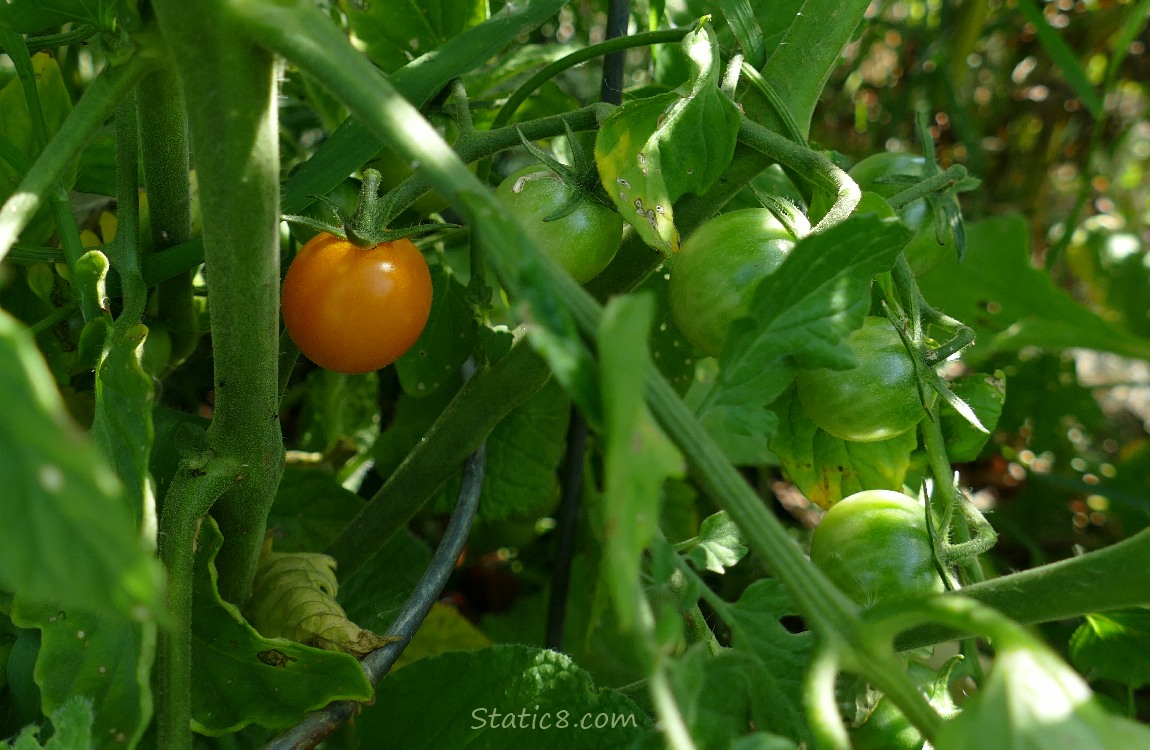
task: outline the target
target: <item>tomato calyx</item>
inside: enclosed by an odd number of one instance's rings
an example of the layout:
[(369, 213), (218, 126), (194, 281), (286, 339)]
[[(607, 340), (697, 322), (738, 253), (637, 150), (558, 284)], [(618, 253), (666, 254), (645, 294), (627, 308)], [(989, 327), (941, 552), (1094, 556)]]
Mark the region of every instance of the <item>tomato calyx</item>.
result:
[[(575, 211), (583, 204), (589, 201), (614, 210), (614, 206), (602, 186), (594, 160), (587, 155), (567, 123), (564, 123), (567, 138), (574, 162), (571, 166), (563, 164), (550, 155), (530, 142), (520, 129), (518, 132), (521, 142), (528, 152), (557, 177), (570, 189), (568, 199), (552, 213), (542, 219), (546, 222), (554, 221), (564, 218)], [(540, 171), (520, 179), (535, 179), (548, 176), (546, 172)]]
[(350, 217), (336, 202), (323, 195), (311, 196), (328, 208), (338, 223), (329, 223), (312, 217), (295, 215), (283, 215), (284, 220), (303, 225), (320, 232), (325, 232), (360, 247), (369, 248), (401, 239), (406, 239), (446, 228), (457, 228), (459, 225), (444, 223), (424, 224), (398, 229), (386, 229), (387, 224), (394, 216), (394, 207), (390, 201), (384, 201), (380, 195), (381, 173), (369, 167), (363, 171), (357, 207)]

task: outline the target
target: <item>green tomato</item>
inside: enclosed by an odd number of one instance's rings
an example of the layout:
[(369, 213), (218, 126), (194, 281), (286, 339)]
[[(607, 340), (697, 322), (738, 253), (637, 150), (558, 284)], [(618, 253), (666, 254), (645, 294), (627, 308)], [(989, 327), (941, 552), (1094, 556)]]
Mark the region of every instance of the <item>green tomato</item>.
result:
[(810, 557), (813, 563), (853, 600), (867, 607), (879, 602), (942, 592), (945, 588), (936, 566), (933, 550), (926, 527), (924, 507), (914, 499), (897, 492), (886, 490), (866, 490), (845, 498), (830, 509), (816, 528), (811, 540)]
[(778, 268), (794, 245), (795, 239), (770, 211), (764, 208), (746, 208), (719, 215), (700, 226), (682, 244), (671, 271), (669, 295), (671, 313), (676, 324), (686, 339), (704, 353), (713, 356), (720, 355), (733, 320), (746, 315), (754, 289), (760, 281)]
[(925, 743), (922, 734), (890, 700), (884, 696), (879, 699), (872, 712), (860, 726), (851, 728), (849, 732), (852, 746), (856, 750), (921, 750)]
[(542, 164), (526, 167), (508, 176), (497, 188), (495, 193), (539, 248), (558, 263), (579, 283), (584, 283), (595, 277), (610, 263), (619, 247), (622, 235), (623, 218), (613, 210), (592, 200), (576, 197), (575, 209), (560, 218), (546, 220), (571, 201), (575, 189), (564, 183), (561, 177)]
[(846, 340), (856, 359), (856, 366), (844, 370), (822, 369), (798, 371), (795, 380), (798, 396), (808, 417), (821, 429), (843, 440), (858, 442), (872, 442), (892, 438), (914, 428), (925, 413), (917, 385), (913, 361), (901, 338), (889, 320), (879, 317), (866, 317), (862, 327), (851, 333)]
[[(898, 214), (901, 220), (914, 234), (903, 252), (915, 276), (922, 276), (934, 268), (947, 257), (954, 257), (957, 252), (953, 233), (947, 230), (943, 244), (938, 241), (935, 218), (932, 210), (925, 199), (920, 198), (899, 209)], [(885, 152), (872, 155), (859, 162), (848, 172), (862, 190), (874, 192), (887, 199), (908, 187), (910, 183), (892, 182), (879, 182), (884, 177), (905, 176), (919, 180), (924, 179), (925, 157), (904, 153)]]

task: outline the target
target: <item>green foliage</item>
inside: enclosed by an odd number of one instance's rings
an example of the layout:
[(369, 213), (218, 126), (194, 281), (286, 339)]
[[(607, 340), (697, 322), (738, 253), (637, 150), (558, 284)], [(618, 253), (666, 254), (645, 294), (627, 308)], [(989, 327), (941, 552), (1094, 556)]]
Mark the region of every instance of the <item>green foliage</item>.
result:
[[(1103, 4), (686, 0), (635, 5), (615, 40), (605, 1), (313, 0), (8, 0), (0, 15), (0, 393), (0, 745), (11, 748), (326, 746), (792, 749), (800, 747), (1140, 747), (1146, 743), (1150, 426), (1145, 174), (1150, 173), (1143, 40), (1150, 0)], [(388, 230), (438, 216), (421, 248), (432, 269), (432, 311), (422, 337), (392, 368), (346, 377), (301, 359), (281, 330), (277, 300), (284, 270), (308, 232), (280, 224), (283, 213), (328, 218), (314, 196), (345, 197), (369, 167), (390, 170)], [(585, 288), (548, 258), (586, 255), (573, 231), (554, 221), (533, 234), (496, 199), (495, 187), (541, 149), (577, 166), (611, 228), (614, 259)], [(876, 380), (842, 400), (806, 393), (803, 373), (853, 371), (853, 334), (869, 317), (901, 356), (913, 427), (885, 440), (857, 443), (892, 422), (891, 389)], [(701, 227), (726, 225), (720, 246), (758, 248), (753, 224), (725, 224), (750, 214), (779, 220), (780, 264), (772, 273), (687, 258)], [(843, 526), (844, 497), (882, 489), (904, 512)], [(614, 63), (623, 63), (623, 104), (599, 102)], [(863, 425), (845, 439), (819, 413), (828, 408)], [(922, 580), (908, 587), (894, 575), (909, 560)], [(711, 326), (700, 341), (678, 310)], [(930, 650), (961, 636), (959, 657)]]

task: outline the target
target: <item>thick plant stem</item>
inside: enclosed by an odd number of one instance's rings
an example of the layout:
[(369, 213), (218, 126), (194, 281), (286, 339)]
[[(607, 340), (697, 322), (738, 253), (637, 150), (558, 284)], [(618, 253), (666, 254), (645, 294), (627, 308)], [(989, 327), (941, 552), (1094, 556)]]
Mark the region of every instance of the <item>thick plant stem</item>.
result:
[[(197, 174), (201, 184), (213, 186), (201, 196), (215, 374), (214, 415), (207, 433), (208, 446), (219, 458), (237, 463), (242, 469), (236, 483), (212, 508), (225, 541), (217, 559), (220, 595), (234, 603), (242, 603), (248, 596), (266, 526), (266, 517), (282, 474), (283, 447), (278, 418), (279, 265), (278, 230), (279, 208), (278, 142), (273, 58), (269, 52), (251, 43), (233, 19), (228, 3), (218, 0), (195, 4), (172, 0), (156, 0), (155, 11), (172, 54), (189, 107), (189, 129)], [(203, 33), (203, 18), (212, 18), (212, 33)], [(166, 503), (183, 501), (169, 491)]]
[[(189, 143), (183, 94), (176, 71), (170, 61), (140, 82), (137, 90), (141, 139), (141, 152), (153, 251), (159, 251), (188, 241), (192, 235)], [(191, 353), (197, 338), (197, 317), (193, 302), (193, 270), (189, 269), (159, 284), (156, 290), (156, 317), (170, 329), (173, 348), (171, 362), (178, 362)]]
[(206, 458), (194, 466), (185, 462), (172, 480), (160, 518), (160, 557), (167, 575), (166, 608), (171, 621), (159, 631), (154, 679), (156, 693), (157, 747), (173, 750), (191, 748), (191, 630), (194, 546), (200, 523), (214, 501), (233, 484), (240, 468), (232, 462)]

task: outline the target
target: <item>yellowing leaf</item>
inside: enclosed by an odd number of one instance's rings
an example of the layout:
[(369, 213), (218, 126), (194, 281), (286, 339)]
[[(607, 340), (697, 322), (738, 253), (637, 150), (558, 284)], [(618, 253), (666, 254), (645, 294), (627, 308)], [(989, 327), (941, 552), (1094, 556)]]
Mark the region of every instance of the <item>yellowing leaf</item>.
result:
[(396, 637), (382, 637), (360, 627), (346, 618), (346, 613), (336, 600), (338, 585), (335, 573), (336, 562), (330, 556), (318, 553), (276, 553), (267, 548), (261, 558), (254, 585), (252, 598), (245, 613), (250, 623), (264, 636), (270, 638), (280, 637), (324, 649), (342, 651), (361, 658), (371, 651), (395, 641)]

